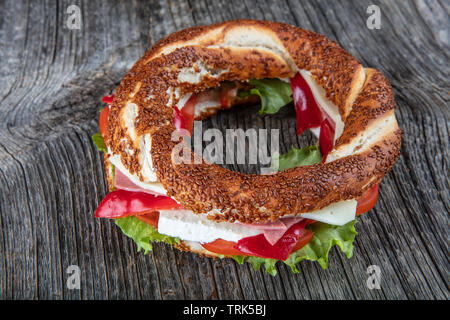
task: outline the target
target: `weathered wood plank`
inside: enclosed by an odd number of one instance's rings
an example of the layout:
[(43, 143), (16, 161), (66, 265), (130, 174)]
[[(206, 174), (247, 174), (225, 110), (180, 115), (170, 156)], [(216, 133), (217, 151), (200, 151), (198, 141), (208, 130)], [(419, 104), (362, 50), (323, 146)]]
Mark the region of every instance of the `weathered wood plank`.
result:
[[(450, 206), (449, 151), (449, 20), (450, 4), (446, 1), (347, 0), (343, 1), (251, 1), (155, 0), (149, 1), (77, 1), (83, 17), (81, 30), (69, 30), (66, 25), (68, 1), (7, 1), (0, 1), (0, 176), (0, 298), (8, 299), (311, 299), (449, 299), (448, 216)], [(380, 199), (372, 212), (360, 218), (354, 257), (348, 261), (337, 249), (331, 252), (329, 269), (323, 270), (316, 263), (302, 262), (299, 274), (295, 275), (284, 265), (278, 265), (279, 275), (275, 278), (234, 261), (205, 259), (157, 243), (149, 255), (137, 254), (135, 245), (119, 231), (113, 222), (95, 220), (92, 215), (97, 205), (107, 192), (102, 156), (91, 143), (90, 137), (97, 129), (96, 121), (102, 95), (112, 92), (131, 65), (157, 40), (181, 28), (239, 18), (251, 18), (282, 21), (321, 33), (338, 42), (366, 66), (380, 69), (390, 80), (396, 96), (398, 121), (405, 132), (400, 159), (380, 187)], [(295, 112), (287, 107), (274, 116), (259, 117), (256, 107), (225, 111), (203, 122), (203, 128), (280, 128), (281, 152), (314, 143), (312, 135), (295, 136)], [(369, 290), (366, 286), (367, 266), (377, 264), (382, 270), (381, 290)], [(381, 30), (369, 30), (366, 26), (367, 6), (377, 4), (382, 11)], [(81, 290), (67, 289), (67, 268), (75, 264), (81, 269)], [(229, 165), (229, 169), (256, 173), (258, 167), (245, 165)]]

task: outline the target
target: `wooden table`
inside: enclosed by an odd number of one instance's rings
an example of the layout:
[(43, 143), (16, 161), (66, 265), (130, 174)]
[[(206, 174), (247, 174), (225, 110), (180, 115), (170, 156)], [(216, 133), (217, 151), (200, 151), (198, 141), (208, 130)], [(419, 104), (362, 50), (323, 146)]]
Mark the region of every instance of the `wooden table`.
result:
[[(449, 2), (444, 0), (428, 1), (273, 1), (174, 1), (32, 1), (0, 0), (0, 226), (0, 297), (4, 299), (319, 299), (449, 299), (448, 217), (449, 207)], [(158, 39), (182, 28), (238, 18), (249, 18), (282, 21), (321, 33), (338, 42), (366, 66), (380, 69), (392, 83), (398, 106), (395, 114), (404, 133), (401, 157), (381, 185), (379, 200), (374, 210), (358, 219), (354, 257), (348, 261), (336, 248), (331, 251), (329, 268), (323, 271), (317, 263), (303, 262), (299, 274), (294, 275), (286, 265), (278, 264), (278, 276), (274, 277), (228, 260), (213, 260), (175, 250), (165, 245), (156, 245), (150, 254), (137, 253), (135, 245), (111, 221), (94, 219), (94, 210), (107, 191), (102, 155), (91, 142), (91, 135), (98, 130), (97, 120), (101, 97), (114, 89), (131, 65)], [(257, 127), (280, 128), (283, 153), (292, 145), (303, 146), (312, 141), (308, 135), (296, 138), (294, 112), (287, 110), (275, 116), (261, 118), (253, 108), (222, 112), (204, 124), (223, 129)], [(366, 286), (368, 265), (378, 265), (381, 271), (381, 288), (371, 290)], [(69, 29), (67, 8), (72, 4), (80, 6), (82, 19), (80, 29)], [(378, 5), (381, 10), (381, 29), (369, 29), (367, 7), (372, 4)], [(81, 290), (66, 288), (69, 265), (80, 266)], [(234, 167), (238, 170), (249, 171), (247, 167)]]

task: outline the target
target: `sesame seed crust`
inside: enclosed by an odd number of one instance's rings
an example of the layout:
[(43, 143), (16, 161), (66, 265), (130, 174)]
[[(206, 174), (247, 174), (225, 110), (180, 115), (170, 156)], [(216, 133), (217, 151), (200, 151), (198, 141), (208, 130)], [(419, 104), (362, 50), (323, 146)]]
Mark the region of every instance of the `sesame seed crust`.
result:
[[(184, 93), (197, 92), (218, 86), (221, 81), (228, 80), (244, 81), (250, 79), (291, 77), (300, 69), (309, 70), (314, 80), (324, 89), (327, 98), (336, 105), (345, 124), (344, 132), (336, 142), (334, 150), (352, 142), (361, 130), (368, 130), (372, 123), (384, 117), (392, 116), (395, 105), (392, 90), (387, 80), (376, 70), (363, 68), (359, 62), (337, 44), (318, 34), (282, 23), (247, 20), (237, 20), (214, 25), (191, 28), (177, 32), (160, 41), (143, 55), (123, 79), (115, 94), (108, 120), (107, 144), (113, 154), (120, 155), (123, 166), (142, 180), (139, 140), (131, 138), (122, 117), (123, 109), (132, 102), (138, 106), (138, 113), (134, 125), (138, 138), (150, 133), (151, 139), (151, 157), (156, 176), (168, 193), (185, 207), (199, 214), (214, 211), (207, 216), (217, 221), (238, 221), (252, 223), (279, 219), (282, 215), (310, 212), (342, 200), (354, 199), (382, 179), (392, 167), (400, 152), (401, 132), (397, 125), (378, 135), (375, 142), (363, 148), (359, 152), (328, 163), (294, 168), (271, 175), (254, 175), (231, 171), (207, 162), (192, 152), (190, 157), (197, 160), (190, 164), (175, 164), (172, 158), (172, 151), (179, 142), (170, 140), (175, 129), (173, 122), (173, 108)], [(180, 77), (185, 71), (203, 75), (198, 82), (180, 82)], [(236, 39), (245, 32), (259, 40), (244, 42)]]

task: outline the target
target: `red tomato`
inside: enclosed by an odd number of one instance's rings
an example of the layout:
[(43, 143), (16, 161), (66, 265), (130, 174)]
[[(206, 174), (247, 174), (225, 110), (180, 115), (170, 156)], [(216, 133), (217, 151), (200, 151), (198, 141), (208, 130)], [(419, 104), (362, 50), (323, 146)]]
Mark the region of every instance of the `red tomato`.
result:
[(224, 87), (221, 92), (220, 100), (221, 106), (224, 109), (228, 109), (232, 107), (233, 102), (236, 97), (237, 93), (237, 87)]
[(169, 197), (163, 196), (156, 196), (148, 193), (127, 191), (119, 189), (111, 192), (103, 199), (96, 211), (95, 217), (108, 218), (118, 218), (133, 215), (138, 215), (147, 214), (154, 211), (165, 210), (169, 210), (182, 208), (182, 206)]
[(356, 212), (356, 215), (359, 215), (368, 211), (372, 209), (375, 205), (377, 201), (378, 197), (378, 192), (379, 184), (376, 184), (364, 193), (358, 200)]
[(108, 116), (110, 107), (109, 105), (105, 108), (104, 108), (100, 115), (99, 120), (99, 122), (100, 132), (104, 139), (106, 136), (107, 130), (107, 126)]
[(222, 239), (218, 239), (214, 241), (209, 243), (205, 243), (201, 244), (205, 249), (212, 252), (229, 256), (236, 255), (246, 255), (246, 254), (233, 247), (238, 243), (234, 242), (228, 241)]
[(148, 224), (156, 228), (158, 227), (159, 216), (159, 212), (158, 211), (154, 211), (149, 213), (141, 215), (138, 215), (135, 217), (143, 222)]
[[(314, 232), (313, 232), (309, 230), (305, 229), (305, 231), (291, 251), (291, 253), (299, 250), (305, 246), (306, 244), (310, 242), (314, 235)], [(312, 223), (316, 221), (310, 220), (311, 222), (309, 223)]]

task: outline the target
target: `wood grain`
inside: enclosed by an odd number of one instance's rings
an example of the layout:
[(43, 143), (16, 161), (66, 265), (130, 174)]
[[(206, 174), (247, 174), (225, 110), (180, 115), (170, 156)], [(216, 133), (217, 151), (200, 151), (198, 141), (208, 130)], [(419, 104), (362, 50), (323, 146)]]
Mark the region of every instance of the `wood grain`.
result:
[[(449, 178), (449, 2), (444, 0), (390, 1), (361, 0), (347, 1), (253, 1), (247, 0), (193, 1), (37, 1), (1, 0), (0, 5), (0, 257), (0, 298), (5, 299), (449, 299), (449, 254), (448, 246)], [(294, 275), (286, 265), (278, 264), (279, 275), (274, 277), (228, 260), (212, 260), (177, 251), (159, 243), (149, 255), (137, 254), (135, 245), (110, 221), (93, 219), (94, 209), (107, 192), (102, 156), (93, 145), (89, 137), (97, 131), (97, 119), (101, 96), (113, 91), (131, 65), (158, 39), (182, 28), (239, 18), (249, 18), (282, 21), (321, 33), (338, 42), (366, 66), (380, 69), (392, 83), (398, 106), (396, 114), (404, 135), (401, 157), (381, 185), (378, 205), (356, 223), (358, 232), (354, 257), (348, 261), (336, 248), (331, 251), (329, 269), (323, 270), (316, 263), (302, 262), (299, 275)], [(275, 116), (259, 117), (254, 108), (225, 111), (204, 122), (204, 127), (229, 128), (280, 128), (283, 153), (293, 146), (303, 146), (312, 142), (311, 136), (296, 137), (294, 112), (287, 109)], [(83, 25), (80, 30), (71, 30), (66, 27), (67, 7), (72, 4), (80, 5)], [(381, 267), (381, 290), (368, 290), (366, 268), (373, 263)], [(382, 12), (380, 31), (366, 28), (367, 6), (377, 4)], [(79, 265), (81, 272), (81, 290), (71, 290), (66, 287), (68, 265)], [(248, 166), (231, 166), (235, 170), (250, 172), (256, 169)]]

